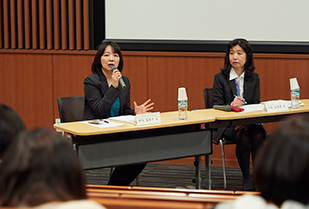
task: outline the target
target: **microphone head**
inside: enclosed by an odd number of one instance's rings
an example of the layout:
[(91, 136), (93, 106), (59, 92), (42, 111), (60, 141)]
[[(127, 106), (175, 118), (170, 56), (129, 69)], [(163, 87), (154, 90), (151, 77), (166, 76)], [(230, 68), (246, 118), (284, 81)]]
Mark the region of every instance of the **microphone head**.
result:
[[(122, 78), (120, 78), (119, 81), (120, 84), (123, 89), (127, 88), (126, 87), (126, 85)], [(114, 65), (111, 69), (112, 72), (118, 69), (117, 68), (116, 66), (115, 66)]]
[(115, 66), (114, 65), (111, 69), (112, 72), (118, 69), (117, 68), (116, 66)]

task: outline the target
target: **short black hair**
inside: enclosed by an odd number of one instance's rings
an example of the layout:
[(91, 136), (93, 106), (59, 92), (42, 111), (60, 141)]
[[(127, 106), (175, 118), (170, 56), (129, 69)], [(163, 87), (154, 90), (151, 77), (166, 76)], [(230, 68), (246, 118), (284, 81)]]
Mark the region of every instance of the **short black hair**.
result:
[(22, 132), (15, 141), (11, 145), (5, 153), (0, 167), (0, 206), (19, 207), (21, 204), (27, 207), (31, 207), (54, 201), (65, 201), (83, 199), (87, 198), (85, 186), (85, 179), (81, 164), (69, 143), (58, 133), (54, 130), (47, 128), (37, 128), (37, 129)]
[(5, 151), (10, 144), (19, 133), (26, 129), (26, 127), (23, 121), (20, 116), (19, 116), (15, 110), (8, 106), (3, 104), (0, 104), (0, 158), (2, 158), (2, 156)]
[(221, 69), (223, 73), (227, 76), (229, 76), (229, 75), (231, 68), (232, 67), (229, 59), (230, 49), (238, 45), (243, 49), (246, 54), (246, 62), (244, 66), (245, 75), (245, 79), (249, 78), (251, 76), (255, 69), (253, 54), (252, 49), (249, 43), (246, 39), (238, 38), (239, 39), (235, 39), (230, 42), (229, 43), (227, 47), (225, 57), (225, 61), (223, 69)]
[(277, 128), (267, 141), (265, 146), (260, 150), (255, 160), (255, 164), (253, 174), (253, 178), (255, 186), (261, 193), (262, 197), (269, 201), (276, 203), (277, 205), (281, 205), (283, 201), (288, 199), (300, 202), (304, 204), (309, 204), (309, 198), (308, 192), (309, 184), (309, 114), (304, 114), (302, 115), (295, 115), (290, 117), (277, 127)]
[(120, 47), (114, 42), (112, 41), (103, 41), (99, 47), (92, 64), (92, 68), (91, 69), (93, 74), (98, 74), (102, 69), (101, 58), (106, 48), (106, 47), (110, 45), (113, 48), (114, 52), (118, 54), (120, 59), (119, 64), (117, 69), (121, 72), (122, 72), (123, 66), (123, 59)]

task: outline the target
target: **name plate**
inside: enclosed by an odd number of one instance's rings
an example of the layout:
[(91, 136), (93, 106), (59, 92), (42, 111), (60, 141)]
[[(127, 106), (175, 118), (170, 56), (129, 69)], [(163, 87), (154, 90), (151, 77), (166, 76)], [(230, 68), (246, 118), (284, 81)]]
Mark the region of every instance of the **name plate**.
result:
[(149, 113), (141, 114), (137, 114), (135, 118), (135, 125), (144, 125), (157, 123), (161, 123), (160, 114), (160, 112), (156, 112), (154, 113)]
[(271, 112), (269, 113), (274, 112), (287, 111), (289, 110), (288, 103), (284, 101), (271, 101), (267, 102), (264, 102), (264, 107), (263, 111), (266, 112)]

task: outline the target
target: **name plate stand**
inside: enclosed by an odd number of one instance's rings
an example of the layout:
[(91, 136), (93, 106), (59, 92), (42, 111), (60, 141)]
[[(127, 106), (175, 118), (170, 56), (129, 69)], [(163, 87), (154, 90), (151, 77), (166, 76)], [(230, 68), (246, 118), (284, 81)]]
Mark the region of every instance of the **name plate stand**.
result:
[(287, 111), (289, 110), (288, 103), (284, 101), (271, 101), (269, 102), (264, 102), (264, 107), (263, 111), (266, 112), (272, 113), (273, 112)]
[(157, 112), (153, 113), (149, 113), (141, 114), (137, 114), (135, 117), (135, 122), (134, 120), (135, 125), (144, 125), (157, 123), (161, 123), (160, 112)]

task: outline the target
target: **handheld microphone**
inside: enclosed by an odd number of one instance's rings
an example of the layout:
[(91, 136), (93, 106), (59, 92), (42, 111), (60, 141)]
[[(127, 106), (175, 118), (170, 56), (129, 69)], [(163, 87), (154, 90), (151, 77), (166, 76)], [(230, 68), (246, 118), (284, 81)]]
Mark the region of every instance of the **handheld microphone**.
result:
[[(126, 88), (126, 85), (122, 78), (120, 78), (119, 81), (120, 86), (124, 89)], [(114, 65), (111, 69), (113, 73), (115, 70), (117, 70), (117, 67), (115, 66)]]
[(230, 105), (213, 105), (213, 108), (216, 109), (226, 111), (231, 111), (232, 109)]

